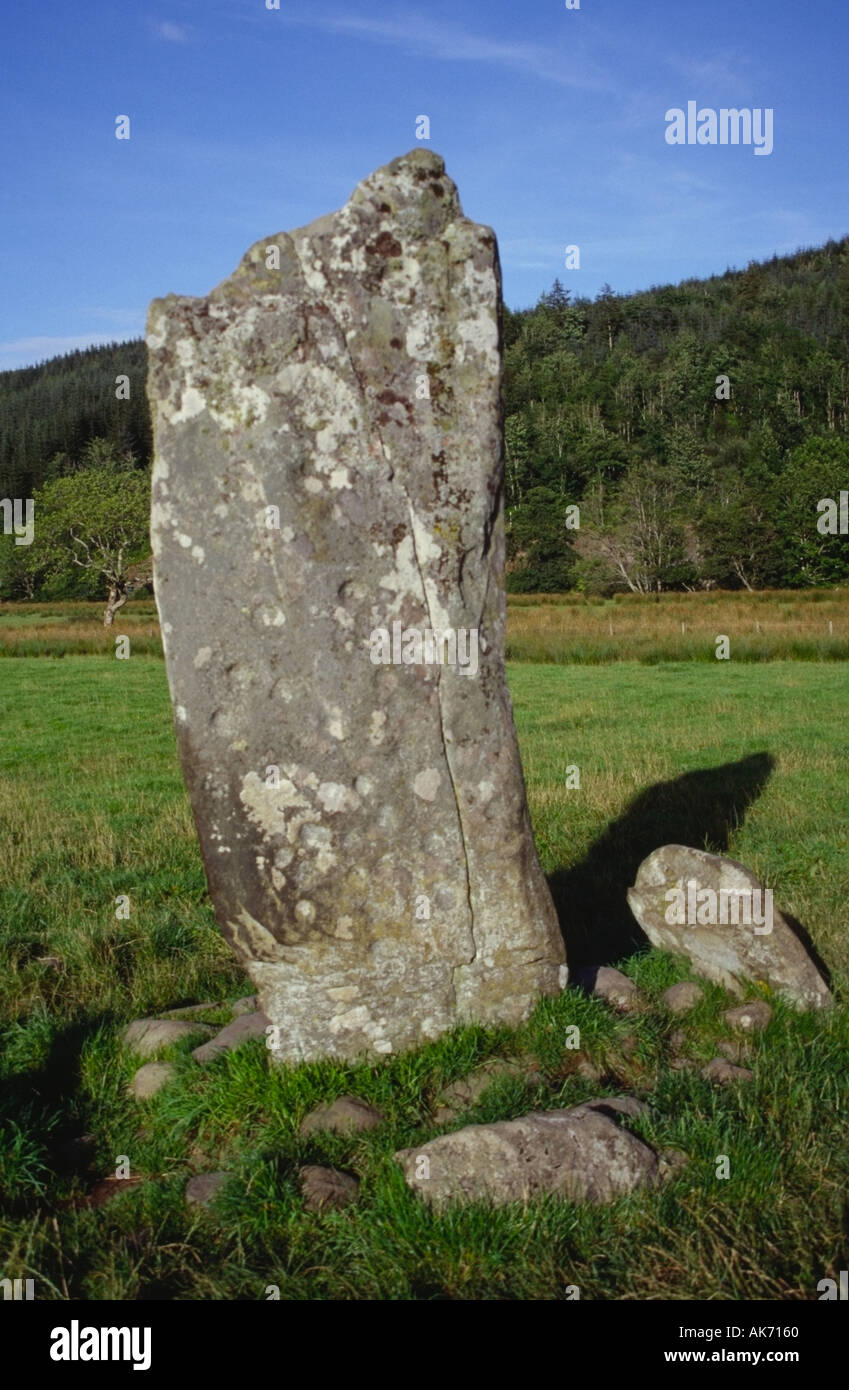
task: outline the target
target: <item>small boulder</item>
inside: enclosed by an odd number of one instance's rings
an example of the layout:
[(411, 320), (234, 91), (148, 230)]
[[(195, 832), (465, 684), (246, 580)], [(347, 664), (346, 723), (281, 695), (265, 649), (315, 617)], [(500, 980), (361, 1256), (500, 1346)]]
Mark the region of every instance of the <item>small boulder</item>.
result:
[(660, 1176), (664, 1179), (669, 1178), (682, 1169), (690, 1162), (689, 1156), (679, 1149), (667, 1147), (658, 1152)]
[(255, 1013), (258, 1009), (258, 995), (243, 996), (231, 1005), (232, 1014), (234, 1018), (246, 1014)]
[(627, 899), (635, 918), (655, 948), (687, 956), (695, 972), (740, 996), (742, 979), (768, 984), (800, 1009), (828, 1007), (833, 1000), (826, 983), (796, 932), (774, 907), (770, 890), (765, 890), (752, 873), (738, 862), (681, 845), (666, 845), (654, 851), (640, 864), (634, 887), (628, 890)]
[(624, 1013), (636, 1011), (642, 1006), (643, 996), (637, 985), (621, 971), (607, 966), (590, 966), (581, 968), (574, 973), (573, 982), (588, 994), (604, 1000), (617, 1010)]
[(716, 1043), (717, 1051), (725, 1058), (733, 1062), (741, 1062), (749, 1056), (749, 1047), (745, 1039), (737, 1039), (727, 1040), (723, 1039)]
[(659, 1180), (658, 1161), (654, 1151), (619, 1123), (617, 1100), (630, 1111), (640, 1104), (629, 1097), (598, 1100), (567, 1110), (532, 1113), (515, 1120), (485, 1125), (473, 1125), (395, 1154), (409, 1187), (420, 1194), (429, 1205), (439, 1209), (454, 1201), (488, 1200), (497, 1206), (551, 1192), (574, 1202), (604, 1203), (642, 1187), (653, 1187)]
[(185, 1006), (182, 1006), (168, 1010), (163, 1011), (163, 1017), (170, 1019), (190, 1018), (194, 1016), (221, 1007), (214, 1002), (208, 1002)]
[(215, 1030), (210, 1026), (186, 1021), (147, 1018), (132, 1021), (124, 1031), (123, 1038), (124, 1044), (140, 1057), (152, 1056), (161, 1049), (199, 1032), (214, 1034)]
[(754, 1079), (754, 1073), (749, 1069), (737, 1066), (722, 1057), (716, 1057), (703, 1067), (700, 1074), (705, 1079), (718, 1084), (725, 1084), (737, 1081), (750, 1081)]
[(187, 1184), (185, 1194), (187, 1203), (206, 1207), (212, 1203), (226, 1182), (228, 1177), (227, 1172), (209, 1172), (199, 1174), (191, 1178)]
[(680, 982), (669, 987), (663, 994), (662, 999), (667, 1008), (674, 1014), (681, 1014), (691, 1011), (704, 997), (704, 992), (697, 984), (690, 982)]
[(630, 1095), (623, 1095), (612, 1097), (603, 1097), (580, 1103), (569, 1110), (572, 1115), (580, 1115), (589, 1111), (612, 1116), (622, 1115), (631, 1118), (636, 1118), (648, 1112), (649, 1108), (647, 1104)]
[(384, 1119), (381, 1111), (354, 1095), (343, 1095), (332, 1102), (318, 1106), (306, 1115), (299, 1128), (299, 1134), (304, 1138), (317, 1131), (330, 1131), (338, 1133), (364, 1132), (376, 1128)]
[(604, 1074), (603, 1069), (597, 1065), (591, 1059), (581, 1056), (575, 1068), (575, 1074), (579, 1076), (583, 1079), (595, 1082), (601, 1079)]
[(503, 1078), (520, 1079), (528, 1081), (535, 1079), (535, 1075), (526, 1071), (518, 1061), (506, 1059), (490, 1058), (465, 1076), (448, 1085), (438, 1096), (433, 1118), (436, 1124), (448, 1123), (457, 1115), (470, 1108), (497, 1081)]
[(762, 1000), (753, 1000), (725, 1012), (723, 1016), (727, 1024), (733, 1028), (745, 1032), (759, 1032), (765, 1030), (772, 1017), (773, 1011), (769, 1004)]
[(192, 1057), (201, 1064), (207, 1062), (219, 1054), (233, 1049), (248, 1039), (258, 1037), (264, 1037), (269, 1021), (265, 1014), (261, 1012), (240, 1015), (218, 1032), (206, 1043), (193, 1050)]
[(151, 1098), (168, 1082), (177, 1070), (171, 1063), (152, 1062), (144, 1065), (136, 1071), (128, 1087), (130, 1093), (135, 1099), (142, 1100)]
[(357, 1200), (359, 1192), (359, 1179), (335, 1169), (318, 1165), (305, 1165), (299, 1172), (302, 1194), (306, 1210), (316, 1212), (329, 1208), (341, 1208), (349, 1205)]

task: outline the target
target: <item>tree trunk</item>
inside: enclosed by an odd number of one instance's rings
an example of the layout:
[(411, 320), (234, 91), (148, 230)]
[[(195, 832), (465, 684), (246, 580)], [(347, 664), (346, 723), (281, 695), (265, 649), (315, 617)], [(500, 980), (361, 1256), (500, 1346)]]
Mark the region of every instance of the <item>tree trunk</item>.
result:
[(104, 615), (104, 626), (112, 626), (115, 614), (126, 602), (128, 596), (124, 586), (116, 583), (111, 583), (109, 589), (109, 594), (107, 606)]

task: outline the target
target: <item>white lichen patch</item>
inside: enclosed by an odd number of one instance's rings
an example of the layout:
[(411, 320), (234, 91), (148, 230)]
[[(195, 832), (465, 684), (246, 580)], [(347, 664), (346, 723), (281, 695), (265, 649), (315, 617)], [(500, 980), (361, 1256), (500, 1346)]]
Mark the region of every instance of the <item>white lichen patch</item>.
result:
[(306, 477), (304, 480), (304, 486), (306, 491), (312, 494), (321, 493), (324, 489), (321, 480), (314, 477)]
[(287, 814), (294, 810), (311, 810), (309, 801), (299, 793), (293, 782), (286, 777), (281, 778), (277, 786), (269, 786), (252, 770), (244, 778), (239, 795), (250, 820), (269, 835), (279, 835), (287, 829)]
[(328, 1024), (329, 1031), (335, 1036), (341, 1032), (351, 1030), (363, 1030), (364, 1026), (371, 1021), (368, 1007), (361, 1005), (342, 1014), (337, 1015), (330, 1020)]
[(394, 569), (389, 571), (378, 580), (379, 587), (395, 594), (394, 600), (386, 607), (385, 618), (391, 618), (399, 611), (406, 597), (413, 597), (418, 603), (422, 603), (425, 597), (420, 570), (412, 535), (407, 532), (396, 547)]
[(196, 544), (192, 546), (191, 553), (192, 557), (202, 564), (205, 558), (205, 553), (204, 548)]
[(235, 920), (229, 920), (228, 925), (234, 936), (250, 959), (278, 959), (281, 954), (280, 946), (270, 931), (255, 919), (245, 908), (241, 907)]
[(327, 997), (335, 1002), (350, 1002), (355, 999), (360, 995), (360, 988), (356, 985), (346, 985), (348, 986), (333, 987), (326, 990)]
[(413, 780), (412, 786), (415, 794), (422, 799), (431, 802), (435, 800), (442, 778), (437, 768), (428, 768), (418, 773)]
[(349, 940), (353, 939), (353, 935), (351, 928), (353, 925), (353, 918), (346, 915), (342, 915), (337, 919), (334, 934), (338, 939)]
[(260, 610), (260, 615), (263, 626), (270, 627), (268, 626), (278, 627), (283, 626), (286, 622), (286, 616), (284, 612), (279, 608), (264, 608)]
[(181, 395), (181, 404), (179, 410), (175, 410), (166, 402), (161, 402), (161, 408), (166, 418), (173, 424), (180, 424), (202, 413), (206, 408), (207, 404), (201, 392), (193, 386), (188, 385), (183, 388)]
[(378, 746), (382, 744), (385, 736), (386, 714), (380, 710), (372, 711), (370, 720), (369, 741), (374, 746)]
[(202, 669), (211, 660), (212, 651), (211, 647), (206, 646), (199, 648), (193, 660), (193, 666), (197, 669)]
[(335, 814), (341, 811), (356, 810), (360, 804), (359, 798), (353, 790), (340, 783), (332, 782), (322, 782), (317, 789), (317, 796), (326, 814)]
[(237, 385), (228, 383), (230, 400), (229, 407), (223, 409), (210, 407), (211, 416), (221, 428), (228, 431), (263, 423), (266, 418), (270, 401), (268, 394), (256, 385)]
[(327, 727), (330, 734), (334, 738), (339, 741), (345, 740), (347, 736), (348, 726), (340, 709), (336, 708), (331, 712)]
[(187, 722), (188, 717), (186, 709), (182, 704), (178, 704), (175, 711), (177, 720), (183, 723)]

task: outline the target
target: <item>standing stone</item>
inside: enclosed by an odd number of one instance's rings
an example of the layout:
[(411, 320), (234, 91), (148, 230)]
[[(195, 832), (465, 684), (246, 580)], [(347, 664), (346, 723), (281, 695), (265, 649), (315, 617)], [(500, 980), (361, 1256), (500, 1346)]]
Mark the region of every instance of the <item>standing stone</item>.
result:
[(206, 298), (170, 296), (152, 303), (148, 319), (149, 389), (155, 444), (152, 526), (156, 591), (180, 750), (217, 917), (258, 990), (260, 1007), (280, 1030), (277, 1060), (392, 1052), (436, 1037), (463, 1019), (516, 1025), (541, 995), (559, 992), (567, 978), (557, 918), (534, 850), (503, 662), (505, 626), (499, 263), (493, 232), (466, 219), (440, 157), (418, 148), (365, 179), (346, 206), (304, 228), (256, 242), (232, 275)]

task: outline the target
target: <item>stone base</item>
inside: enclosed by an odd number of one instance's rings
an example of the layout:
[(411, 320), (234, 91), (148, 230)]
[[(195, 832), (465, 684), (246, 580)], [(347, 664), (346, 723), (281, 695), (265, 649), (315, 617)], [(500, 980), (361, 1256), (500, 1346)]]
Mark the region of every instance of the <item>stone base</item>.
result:
[(318, 960), (314, 946), (287, 950), (287, 960), (246, 962), (246, 968), (263, 1001), (265, 1012), (279, 1031), (272, 1057), (281, 1064), (311, 1061), (332, 1056), (349, 1059), (365, 1055), (389, 1055), (433, 1041), (459, 1024), (476, 1022), (493, 1026), (517, 1026), (527, 1018), (541, 996), (557, 996), (569, 980), (567, 967), (546, 961), (513, 959), (490, 969), (476, 961), (453, 968), (444, 960), (423, 961), (402, 950), (397, 940), (375, 944), (368, 968), (357, 955), (347, 968), (336, 945)]

